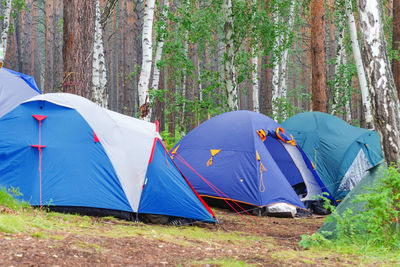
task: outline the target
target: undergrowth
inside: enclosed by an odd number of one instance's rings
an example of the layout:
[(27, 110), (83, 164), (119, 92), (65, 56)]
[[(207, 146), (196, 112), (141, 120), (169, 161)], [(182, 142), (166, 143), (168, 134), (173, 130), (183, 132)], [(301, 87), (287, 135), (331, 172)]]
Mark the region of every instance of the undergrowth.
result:
[(10, 188), (7, 190), (3, 188), (0, 188), (0, 206), (16, 211), (30, 208), (29, 204), (25, 202), (18, 201), (18, 200), (14, 198), (23, 195), (19, 192), (19, 188)]
[(400, 169), (392, 166), (385, 171), (385, 174), (381, 177), (373, 188), (365, 188), (366, 193), (355, 196), (353, 202), (354, 204), (361, 205), (362, 209), (358, 212), (348, 209), (341, 213), (337, 212), (334, 206), (330, 205), (328, 201), (325, 201), (325, 207), (331, 210), (332, 214), (327, 218), (327, 222), (332, 222), (336, 221), (336, 228), (334, 232), (325, 231), (311, 235), (303, 235), (299, 244), (304, 248), (319, 247), (326, 247), (338, 249), (342, 251), (349, 250), (353, 252), (356, 251), (363, 253), (368, 252), (376, 253), (377, 251), (391, 253), (400, 251)]

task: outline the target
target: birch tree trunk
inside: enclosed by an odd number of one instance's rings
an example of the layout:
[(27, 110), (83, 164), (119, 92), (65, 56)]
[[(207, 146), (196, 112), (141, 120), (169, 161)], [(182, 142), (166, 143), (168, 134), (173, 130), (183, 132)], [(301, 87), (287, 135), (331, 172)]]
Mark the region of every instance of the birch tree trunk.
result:
[(92, 69), (93, 67), (92, 78), (92, 101), (103, 107), (107, 107), (108, 103), (108, 97), (106, 91), (106, 85), (107, 81), (106, 74), (106, 66), (104, 54), (102, 27), (100, 22), (101, 18), (100, 5), (99, 0), (96, 0), (95, 19), (94, 45), (93, 50), (93, 62)]
[(7, 46), (7, 40), (10, 24), (11, 4), (11, 0), (5, 0), (3, 3), (4, 7), (3, 20), (3, 26), (2, 30), (0, 34), (0, 69), (3, 64), (3, 61), (6, 54)]
[[(279, 77), (280, 83), (279, 81), (280, 87), (280, 97), (286, 99), (287, 95), (287, 65), (289, 48), (285, 48), (282, 52), (281, 56), (280, 71), (280, 79)], [(287, 31), (285, 31), (285, 37), (286, 41), (289, 37), (289, 33), (293, 30), (294, 17), (294, 13), (296, 2), (294, 1), (290, 4), (289, 17), (287, 23)], [(283, 118), (281, 119), (285, 119), (287, 118)]]
[(346, 0), (346, 16), (348, 21), (350, 32), (351, 41), (352, 49), (356, 65), (359, 83), (360, 88), (362, 97), (363, 109), (366, 125), (370, 129), (374, 128), (373, 124), (373, 120), (371, 108), (371, 100), (370, 95), (368, 89), (368, 85), (363, 64), (363, 60), (361, 56), (358, 40), (355, 19), (352, 11), (352, 7), (351, 0)]
[(223, 0), (222, 7), (224, 18), (225, 23), (224, 24), (225, 51), (224, 60), (224, 72), (225, 84), (229, 109), (234, 110), (238, 110), (238, 98), (237, 87), (235, 77), (234, 40), (233, 42), (233, 11), (232, 0)]
[(252, 84), (253, 90), (252, 94), (253, 102), (253, 109), (255, 112), (259, 112), (260, 111), (259, 104), (259, 91), (258, 72), (258, 53), (257, 49), (251, 48), (252, 52), (251, 52), (253, 56), (252, 59), (253, 72), (252, 75)]
[(387, 165), (393, 163), (398, 164), (400, 152), (400, 122), (399, 115), (400, 111), (399, 102), (387, 54), (387, 48), (383, 29), (383, 25), (380, 12), (380, 6), (378, 0), (357, 0), (359, 13), (361, 33), (363, 62), (367, 75), (372, 102), (372, 107), (376, 126), (381, 138), (381, 144)]
[(327, 99), (326, 64), (325, 39), (325, 1), (317, 0), (311, 0), (310, 4), (311, 18), (311, 55), (312, 77), (312, 107), (314, 111), (327, 112)]
[(141, 71), (140, 75), (138, 88), (139, 98), (140, 114), (140, 118), (149, 122), (151, 114), (150, 112), (149, 95), (149, 87), (150, 77), (152, 62), (152, 31), (154, 14), (154, 10), (155, 0), (148, 0), (145, 2), (144, 21), (142, 39), (143, 55)]
[[(160, 69), (157, 64), (162, 58), (163, 49), (164, 43), (166, 26), (165, 28), (164, 24), (163, 23), (160, 29), (160, 35), (158, 39), (158, 42), (156, 50), (155, 59), (154, 71), (153, 75), (152, 88), (154, 90), (158, 90), (160, 77)], [(166, 20), (168, 13), (169, 4), (169, 0), (164, 0), (164, 8), (162, 14), (162, 19)], [(150, 114), (152, 113), (150, 108)]]
[[(278, 99), (287, 99), (287, 64), (289, 48), (283, 49), (279, 54), (275, 51), (280, 51), (285, 41), (287, 41), (289, 33), (293, 29), (294, 17), (295, 2), (292, 3), (290, 3), (289, 17), (286, 23), (287, 27), (282, 34), (278, 36), (274, 43), (274, 64), (272, 78), (272, 103)], [(274, 21), (275, 27), (282, 27), (283, 20), (281, 20), (281, 14), (278, 12), (274, 12)], [(277, 120), (277, 110), (273, 106), (273, 118)], [(286, 119), (286, 112), (279, 112), (283, 115), (281, 119)]]
[[(283, 39), (283, 35), (279, 35), (275, 40), (273, 47), (273, 57), (274, 65), (272, 71), (272, 107), (273, 105), (274, 107), (274, 102), (279, 98), (281, 97), (280, 87), (279, 86), (280, 64), (282, 54), (281, 53), (277, 53), (282, 45)], [(275, 28), (276, 27), (280, 27), (280, 21), (279, 16), (281, 15), (277, 12), (275, 12), (274, 14), (273, 12)], [(276, 112), (274, 108), (273, 106), (272, 110), (273, 110), (273, 114), (274, 120), (276, 117)]]
[[(345, 18), (338, 18), (340, 19), (339, 24), (340, 31), (337, 38), (336, 63), (335, 61), (334, 70), (334, 74), (338, 75), (340, 71), (340, 66), (342, 66), (346, 64), (346, 53), (344, 45), (344, 41), (345, 29), (344, 22)], [(333, 102), (331, 114), (333, 115), (337, 115), (339, 107), (339, 102), (341, 98), (346, 92), (341, 92), (341, 86), (340, 79), (336, 76), (333, 91), (334, 91), (333, 96)]]

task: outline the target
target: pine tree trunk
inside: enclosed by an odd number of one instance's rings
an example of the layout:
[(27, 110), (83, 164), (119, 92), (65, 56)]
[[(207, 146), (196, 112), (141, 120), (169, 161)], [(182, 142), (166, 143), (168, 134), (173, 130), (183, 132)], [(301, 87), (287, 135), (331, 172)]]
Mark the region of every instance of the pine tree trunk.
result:
[(107, 81), (106, 74), (106, 64), (104, 55), (103, 36), (101, 24), (100, 22), (101, 18), (100, 5), (99, 0), (96, 0), (95, 21), (94, 41), (93, 54), (93, 61), (92, 66), (93, 70), (92, 75), (92, 101), (96, 103), (102, 107), (107, 107), (108, 103), (108, 98), (106, 90), (106, 85)]
[(260, 94), (260, 111), (261, 113), (269, 116), (271, 114), (272, 110), (272, 72), (268, 65), (270, 60), (269, 56), (263, 56), (262, 63), (262, 84)]
[(149, 87), (150, 77), (152, 62), (152, 32), (154, 13), (154, 8), (155, 0), (148, 0), (145, 2), (145, 6), (144, 21), (142, 39), (143, 55), (142, 64), (139, 81), (138, 90), (139, 96), (140, 114), (140, 118), (150, 122), (150, 118), (151, 114), (150, 112), (149, 95)]
[(32, 33), (33, 25), (32, 17), (33, 11), (33, 0), (25, 0), (25, 8), (21, 11), (23, 18), (22, 33), (23, 35), (21, 44), (22, 48), (22, 62), (23, 62), (22, 66), (21, 71), (26, 74), (33, 75), (33, 69), (31, 69), (33, 57), (32, 53), (33, 41), (33, 37)]
[(33, 22), (32, 27), (32, 36), (31, 57), (31, 66), (32, 74), (39, 88), (42, 88), (41, 79), (41, 68), (40, 59), (38, 37), (38, 9), (37, 5), (33, 5), (32, 12), (32, 18)]
[(55, 30), (54, 28), (56, 24), (54, 21), (53, 2), (52, 0), (45, 0), (45, 24), (46, 28), (45, 33), (46, 40), (45, 41), (45, 75), (44, 92), (53, 92), (55, 88), (54, 87), (54, 68), (53, 64), (54, 50), (54, 44), (55, 40), (53, 40), (53, 33)]
[[(126, 104), (128, 107), (129, 112), (128, 115), (131, 116), (135, 116), (135, 111), (137, 107), (135, 99), (137, 98), (138, 75), (136, 74), (137, 70), (136, 69), (138, 65), (136, 61), (137, 55), (136, 43), (135, 41), (137, 28), (137, 24), (135, 10), (137, 6), (136, 1), (132, 0), (127, 0), (127, 30), (126, 32), (127, 38), (125, 38), (126, 43), (125, 45), (127, 53), (126, 60), (126, 70), (127, 74), (126, 85), (128, 93), (126, 97)], [(133, 35), (135, 38), (132, 38)]]
[(353, 14), (351, 0), (346, 0), (346, 15), (350, 29), (350, 33), (352, 48), (353, 53), (356, 64), (359, 84), (361, 92), (363, 107), (365, 122), (366, 126), (370, 129), (374, 128), (373, 124), (373, 120), (371, 108), (371, 100), (370, 95), (368, 89), (368, 85), (363, 64), (363, 59), (362, 59), (358, 42), (357, 32), (354, 15)]
[(372, 102), (372, 106), (376, 127), (381, 137), (381, 143), (386, 162), (389, 164), (393, 163), (397, 164), (399, 160), (400, 150), (400, 112), (399, 101), (387, 54), (387, 49), (381, 17), (380, 8), (378, 0), (357, 0), (359, 13), (361, 33), (363, 62), (367, 75)]
[(7, 46), (7, 39), (9, 31), (10, 25), (11, 4), (11, 0), (6, 0), (3, 2), (4, 6), (3, 19), (2, 26), (3, 26), (0, 33), (0, 69), (3, 64), (4, 58), (6, 54)]
[(311, 0), (310, 4), (311, 18), (311, 54), (312, 76), (312, 102), (313, 110), (316, 111), (327, 112), (327, 99), (326, 64), (325, 39), (325, 1), (317, 0)]
[(96, 0), (89, 0), (85, 1), (77, 0), (64, 0), (64, 29), (63, 33), (64, 37), (64, 47), (63, 51), (64, 67), (64, 76), (63, 91), (66, 92), (80, 95), (89, 98), (92, 86), (92, 69), (93, 55), (95, 15)]
[(223, 0), (222, 6), (222, 10), (224, 17), (224, 35), (225, 45), (224, 66), (224, 70), (225, 88), (227, 96), (228, 105), (229, 109), (234, 110), (238, 110), (238, 99), (237, 86), (235, 76), (235, 63), (233, 35), (234, 34), (233, 23), (233, 11), (232, 0)]

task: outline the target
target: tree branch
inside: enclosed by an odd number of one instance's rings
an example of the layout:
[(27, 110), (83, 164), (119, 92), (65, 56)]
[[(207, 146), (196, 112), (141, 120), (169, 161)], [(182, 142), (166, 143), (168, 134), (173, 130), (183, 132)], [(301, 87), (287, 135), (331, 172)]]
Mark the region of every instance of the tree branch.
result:
[(105, 29), (106, 23), (116, 4), (118, 0), (108, 0), (104, 9), (101, 15), (100, 23), (103, 30)]

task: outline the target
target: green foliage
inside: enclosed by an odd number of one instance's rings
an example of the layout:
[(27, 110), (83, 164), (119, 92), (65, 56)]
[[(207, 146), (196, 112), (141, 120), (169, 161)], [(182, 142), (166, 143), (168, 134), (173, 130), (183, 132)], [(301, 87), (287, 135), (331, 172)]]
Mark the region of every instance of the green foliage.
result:
[(166, 130), (160, 133), (160, 134), (162, 138), (170, 147), (167, 147), (167, 149), (169, 149), (173, 147), (178, 143), (181, 138), (180, 134), (178, 130), (176, 130), (174, 138), (168, 131), (169, 130)]
[(320, 233), (316, 233), (310, 236), (308, 235), (301, 235), (301, 240), (299, 243), (299, 245), (305, 249), (308, 249), (312, 247), (316, 247), (324, 245), (332, 241), (326, 239), (325, 235)]
[(11, 187), (7, 190), (3, 189), (0, 189), (0, 206), (1, 206), (14, 210), (18, 210), (25, 209), (29, 208), (29, 204), (25, 202), (21, 202), (15, 199), (21, 196), (22, 196), (22, 194), (19, 190), (19, 188), (15, 188)]
[(310, 101), (311, 99), (311, 94), (309, 93), (304, 93), (304, 87), (300, 86), (291, 91), (288, 92), (287, 98), (277, 98), (274, 102), (273, 100), (272, 109), (272, 114), (270, 114), (270, 117), (274, 117), (279, 123), (292, 116), (298, 113), (304, 112), (308, 110), (304, 110), (300, 107), (297, 107), (293, 105), (290, 101), (291, 98), (296, 98), (300, 102)]
[[(224, 19), (221, 0), (187, 0), (170, 10), (167, 6), (157, 8), (156, 36), (156, 43), (154, 47), (157, 47), (157, 42), (164, 41), (163, 58), (156, 63), (159, 68), (167, 70), (167, 89), (161, 84), (160, 90), (153, 90), (150, 94), (150, 102), (157, 100), (165, 103), (165, 113), (170, 114), (174, 111), (179, 120), (180, 133), (190, 131), (190, 125), (195, 125), (212, 116), (228, 111), (223, 70), (214, 68), (225, 61), (224, 50)], [(238, 86), (249, 80), (254, 67), (250, 62), (252, 57), (259, 55), (261, 50), (266, 56), (274, 50), (274, 54), (278, 55), (293, 43), (293, 35), (285, 24), (292, 0), (277, 0), (269, 1), (266, 6), (265, 1), (251, 1), (233, 0), (233, 34), (236, 80), (237, 88), (242, 88), (243, 94), (247, 94), (248, 87)], [(193, 52), (199, 58), (209, 57), (207, 64), (194, 65), (192, 58)], [(275, 56), (272, 61), (265, 63), (271, 66), (280, 60), (280, 56)], [(272, 12), (283, 19), (272, 21)], [(277, 45), (275, 41), (278, 36), (283, 36), (282, 41)], [(193, 92), (193, 86), (200, 88), (199, 93)], [(180, 117), (185, 116), (186, 122)]]
[[(340, 96), (336, 99), (337, 103), (335, 103), (337, 112), (340, 113), (346, 112), (340, 110), (345, 110), (346, 105), (351, 102), (353, 92), (356, 92), (352, 85), (353, 77), (357, 75), (357, 71), (356, 66), (354, 62), (347, 62), (349, 63), (338, 66), (337, 72), (334, 74), (333, 79), (328, 81), (328, 85), (332, 90), (332, 94)], [(331, 65), (336, 63), (336, 59), (332, 59)], [(328, 106), (332, 107), (332, 103)]]
[(362, 204), (362, 210), (357, 213), (350, 209), (340, 214), (331, 206), (327, 204), (333, 213), (327, 218), (327, 222), (332, 221), (336, 221), (336, 234), (332, 240), (326, 239), (333, 233), (318, 233), (311, 236), (303, 236), (300, 245), (306, 248), (312, 247), (329, 246), (333, 243), (339, 246), (344, 246), (353, 247), (362, 250), (385, 250), (396, 251), (400, 249), (400, 179), (399, 168), (392, 166), (386, 170), (384, 175), (373, 188), (366, 188), (366, 193), (355, 196), (354, 203)]

